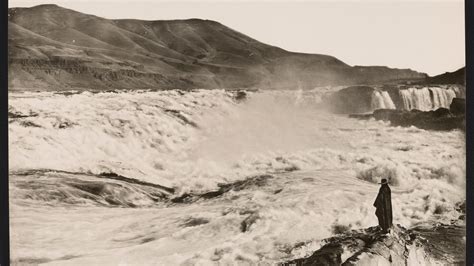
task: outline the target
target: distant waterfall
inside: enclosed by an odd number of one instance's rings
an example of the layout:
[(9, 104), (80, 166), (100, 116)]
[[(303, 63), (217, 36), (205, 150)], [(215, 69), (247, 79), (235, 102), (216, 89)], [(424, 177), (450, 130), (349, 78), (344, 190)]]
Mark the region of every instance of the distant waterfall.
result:
[(396, 107), (390, 96), (387, 91), (380, 91), (374, 90), (372, 94), (371, 105), (371, 106), (373, 110), (380, 109), (396, 109)]
[(399, 91), (403, 104), (403, 109), (408, 110), (417, 109), (422, 111), (426, 111), (433, 110), (443, 107), (444, 108), (449, 108), (453, 98), (455, 98), (460, 89), (456, 88), (451, 88), (445, 89), (437, 87), (426, 87), (419, 89), (415, 88), (411, 88), (405, 89)]

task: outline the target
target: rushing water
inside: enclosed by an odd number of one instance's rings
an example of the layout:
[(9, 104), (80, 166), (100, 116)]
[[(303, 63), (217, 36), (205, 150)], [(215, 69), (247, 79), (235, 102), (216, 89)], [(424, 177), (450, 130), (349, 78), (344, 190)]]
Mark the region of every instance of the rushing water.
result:
[[(334, 227), (362, 228), (375, 225), (376, 221), (372, 204), (378, 189), (377, 183), (381, 177), (388, 177), (392, 185), (395, 222), (407, 226), (430, 221), (448, 221), (459, 216), (454, 206), (465, 199), (465, 140), (461, 131), (438, 132), (396, 127), (377, 121), (361, 121), (329, 113), (320, 108), (321, 90), (248, 93), (246, 100), (235, 100), (235, 94), (223, 90), (173, 91), (154, 92), (90, 93), (65, 94), (47, 93), (9, 93), (9, 126), (11, 230), (12, 261), (25, 263), (90, 264), (141, 264), (152, 261), (163, 264), (220, 262), (273, 263), (312, 251), (320, 245), (320, 240), (333, 234)], [(174, 203), (171, 199), (187, 193), (198, 195), (246, 178), (250, 181), (217, 197), (204, 197), (185, 203)], [(382, 92), (378, 94), (387, 109), (392, 107)], [(294, 249), (299, 242), (304, 244)]]
[(404, 90), (400, 90), (400, 94), (402, 98), (405, 110), (417, 109), (423, 111), (434, 110), (442, 107), (447, 109), (451, 103), (452, 99), (456, 97), (456, 87), (452, 88), (445, 89), (437, 87), (425, 87), (420, 89), (414, 88), (409, 88)]
[(396, 109), (396, 107), (388, 92), (384, 91), (382, 91), (374, 90), (373, 94), (372, 95), (372, 99), (371, 106), (373, 110), (380, 109)]
[(371, 105), (371, 110), (382, 109), (396, 109), (409, 110), (416, 109), (422, 111), (426, 111), (435, 110), (439, 108), (449, 108), (449, 107), (454, 97), (465, 98), (460, 88), (456, 86), (451, 86), (449, 87), (412, 87), (398, 90), (398, 96), (400, 99), (400, 107), (395, 105), (393, 100), (388, 92), (376, 89), (372, 94)]

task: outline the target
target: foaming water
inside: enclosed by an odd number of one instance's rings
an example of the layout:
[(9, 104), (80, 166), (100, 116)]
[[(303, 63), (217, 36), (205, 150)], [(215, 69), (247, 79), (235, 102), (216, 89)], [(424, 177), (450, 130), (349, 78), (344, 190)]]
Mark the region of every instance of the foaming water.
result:
[(410, 110), (415, 109), (425, 111), (435, 110), (439, 108), (448, 108), (455, 97), (465, 98), (460, 88), (455, 86), (450, 87), (425, 87), (419, 88), (413, 87), (405, 89), (399, 89), (398, 93), (400, 101), (399, 107), (396, 105), (388, 92), (386, 91), (375, 89), (371, 96), (371, 110), (382, 109), (395, 109)]
[(451, 87), (446, 89), (438, 87), (425, 87), (420, 89), (416, 88), (410, 88), (399, 91), (403, 102), (403, 108), (406, 110), (417, 109), (422, 111), (426, 111), (433, 110), (440, 108), (448, 108), (452, 101), (452, 99), (456, 97), (456, 95), (460, 93), (457, 87)]
[[(409, 128), (392, 127), (381, 121), (362, 121), (328, 113), (320, 105), (322, 93), (318, 91), (288, 91), (248, 92), (246, 100), (236, 100), (233, 93), (222, 90), (201, 90), (190, 92), (170, 91), (109, 93), (64, 95), (51, 93), (10, 94), (9, 118), (12, 221), (12, 259), (18, 261), (37, 261), (61, 264), (92, 264), (145, 263), (151, 259), (162, 264), (193, 263), (273, 263), (292, 256), (287, 250), (301, 242), (317, 247), (321, 239), (332, 235), (334, 225), (362, 228), (377, 224), (372, 206), (381, 176), (389, 178), (392, 185), (394, 208), (394, 222), (407, 226), (432, 220), (445, 221), (457, 218), (456, 204), (465, 199), (465, 141), (462, 131), (438, 132)], [(188, 192), (204, 192), (217, 189), (219, 183), (229, 183), (255, 175), (270, 173), (273, 177), (256, 187), (230, 191), (218, 197), (187, 204), (170, 204), (165, 202), (167, 197)], [(386, 95), (378, 93), (385, 105)]]
[[(10, 120), (11, 148), (10, 164), (12, 170), (31, 169), (49, 169), (98, 174), (110, 172), (153, 183), (181, 189), (210, 189), (219, 182), (245, 177), (255, 172), (251, 165), (245, 165), (245, 156), (268, 156), (268, 152), (291, 152), (312, 147), (321, 148), (339, 144), (318, 128), (317, 124), (326, 123), (326, 127), (331, 126), (330, 117), (317, 108), (320, 98), (309, 92), (309, 97), (303, 97), (302, 92), (288, 93), (254, 94), (244, 103), (238, 105), (227, 91), (202, 91), (183, 93), (176, 91), (165, 92), (77, 94), (68, 96), (39, 94), (11, 96), (11, 112), (24, 115), (35, 113), (32, 117)], [(243, 167), (235, 169), (236, 163)]]
[(380, 109), (396, 109), (396, 107), (387, 91), (380, 91), (374, 90), (373, 94), (372, 95), (372, 100), (371, 105), (373, 110)]

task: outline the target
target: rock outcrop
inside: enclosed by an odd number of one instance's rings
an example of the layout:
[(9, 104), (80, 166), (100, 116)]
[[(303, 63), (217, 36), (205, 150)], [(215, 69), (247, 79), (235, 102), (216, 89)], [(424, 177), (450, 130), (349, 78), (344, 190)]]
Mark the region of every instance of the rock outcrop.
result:
[(360, 230), (355, 230), (329, 238), (324, 240), (325, 245), (308, 257), (295, 259), (290, 261), (284, 262), (283, 265), (402, 265), (423, 265), (462, 264), (464, 261), (464, 256), (465, 244), (463, 238), (465, 234), (465, 227), (461, 225), (437, 225), (407, 229), (399, 225), (395, 225), (390, 234), (382, 234), (378, 227), (372, 227)]
[(466, 103), (465, 99), (459, 98), (454, 98), (449, 108), (453, 115), (464, 115), (466, 111)]
[(405, 127), (414, 126), (421, 129), (443, 131), (457, 129), (465, 130), (466, 125), (464, 113), (460, 113), (456, 108), (454, 113), (448, 109), (444, 108), (440, 108), (436, 110), (423, 112), (415, 109), (410, 111), (387, 109), (380, 109), (376, 110), (371, 114), (352, 114), (348, 117), (362, 119), (368, 119), (373, 118), (377, 120), (389, 121), (392, 126), (400, 126)]
[(374, 92), (375, 88), (371, 86), (352, 86), (340, 90), (324, 98), (324, 102), (329, 110), (335, 113), (362, 113), (367, 112), (371, 110), (371, 105), (372, 93)]

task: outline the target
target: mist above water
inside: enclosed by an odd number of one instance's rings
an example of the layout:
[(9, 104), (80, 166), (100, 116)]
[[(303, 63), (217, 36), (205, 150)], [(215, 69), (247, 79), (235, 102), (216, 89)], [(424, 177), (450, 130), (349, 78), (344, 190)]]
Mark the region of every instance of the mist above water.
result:
[[(12, 171), (24, 169), (48, 169), (97, 174), (111, 172), (132, 178), (183, 190), (211, 190), (218, 182), (228, 182), (265, 171), (280, 171), (287, 168), (305, 169), (336, 168), (351, 168), (358, 171), (359, 166), (374, 166), (383, 158), (394, 161), (399, 152), (391, 146), (408, 146), (397, 164), (404, 168), (406, 156), (413, 153), (413, 160), (420, 161), (427, 155), (416, 151), (426, 149), (423, 144), (434, 145), (430, 138), (437, 138), (440, 133), (406, 128), (391, 128), (382, 122), (369, 121), (363, 122), (332, 114), (324, 110), (320, 104), (322, 95), (318, 90), (308, 91), (275, 91), (247, 93), (246, 101), (237, 101), (231, 92), (201, 90), (201, 91), (181, 93), (177, 91), (151, 92), (107, 93), (92, 94), (87, 92), (68, 96), (57, 94), (10, 94), (10, 112), (23, 117), (10, 120), (10, 163)], [(464, 141), (458, 137), (449, 137), (461, 133), (452, 132), (443, 134), (443, 142)], [(415, 171), (400, 179), (406, 179), (410, 177), (427, 178)], [(356, 158), (370, 155), (373, 159), (360, 163)], [(436, 168), (442, 167), (447, 161), (442, 160)], [(388, 94), (381, 93), (382, 98), (386, 101)], [(460, 162), (454, 164), (462, 168)]]
[(311, 148), (348, 147), (349, 142), (336, 139), (327, 133), (328, 128), (335, 126), (334, 117), (320, 106), (321, 100), (316, 93), (297, 91), (291, 92), (254, 93), (245, 103), (237, 105), (225, 116), (218, 114), (207, 116), (200, 122), (205, 139), (194, 150), (197, 157), (212, 160), (225, 160), (229, 162), (236, 162), (244, 156), (249, 156), (263, 154), (270, 152), (283, 153), (292, 153)]

